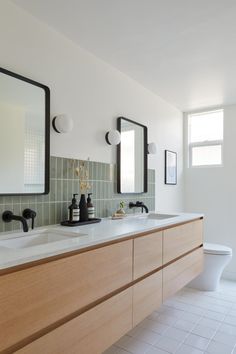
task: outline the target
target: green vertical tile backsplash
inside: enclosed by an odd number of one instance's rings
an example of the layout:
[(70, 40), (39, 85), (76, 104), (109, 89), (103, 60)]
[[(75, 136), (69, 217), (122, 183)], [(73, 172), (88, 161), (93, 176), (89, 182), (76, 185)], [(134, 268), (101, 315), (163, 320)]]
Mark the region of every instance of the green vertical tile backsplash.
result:
[[(37, 212), (37, 216), (35, 222), (35, 227), (59, 223), (63, 220), (67, 218), (67, 210), (71, 202), (73, 192), (80, 194), (79, 179), (75, 171), (78, 166), (83, 163), (88, 164), (89, 176), (89, 181), (91, 188), (88, 192), (93, 193), (92, 200), (95, 207), (95, 217), (106, 217), (112, 215), (119, 207), (120, 201), (124, 201), (126, 206), (126, 212), (131, 213), (134, 211), (128, 209), (128, 205), (130, 201), (136, 202), (137, 200), (141, 200), (148, 206), (149, 210), (155, 210), (155, 170), (148, 169), (148, 193), (138, 194), (117, 194), (116, 171), (116, 166), (112, 164), (102, 163), (90, 161), (85, 161), (74, 159), (55, 157), (52, 156), (50, 160), (50, 193), (47, 195), (23, 196), (0, 196), (0, 215), (6, 210), (10, 210), (19, 215), (26, 208), (31, 208)], [(5, 223), (0, 219), (0, 232), (16, 230), (21, 229), (21, 224), (18, 222)]]

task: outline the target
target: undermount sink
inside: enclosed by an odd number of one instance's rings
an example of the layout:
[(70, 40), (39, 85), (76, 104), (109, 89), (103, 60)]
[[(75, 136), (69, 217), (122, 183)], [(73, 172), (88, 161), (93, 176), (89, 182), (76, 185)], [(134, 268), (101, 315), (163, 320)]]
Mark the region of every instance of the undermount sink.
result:
[(153, 214), (149, 214), (148, 217), (148, 218), (153, 219), (162, 220), (171, 218), (176, 217), (179, 215), (166, 214), (162, 214), (154, 213)]
[(159, 220), (163, 220), (176, 217), (180, 215), (168, 214), (154, 213), (150, 213), (148, 214), (135, 215), (135, 217), (143, 219), (150, 219)]
[(14, 249), (22, 249), (32, 247), (49, 244), (54, 243), (56, 243), (67, 240), (72, 239), (79, 236), (85, 235), (86, 234), (76, 233), (71, 233), (63, 232), (63, 233), (57, 230), (53, 230), (47, 229), (45, 230), (39, 231), (31, 234), (27, 233), (22, 233), (13, 238), (5, 239), (0, 241), (0, 246), (9, 248)]

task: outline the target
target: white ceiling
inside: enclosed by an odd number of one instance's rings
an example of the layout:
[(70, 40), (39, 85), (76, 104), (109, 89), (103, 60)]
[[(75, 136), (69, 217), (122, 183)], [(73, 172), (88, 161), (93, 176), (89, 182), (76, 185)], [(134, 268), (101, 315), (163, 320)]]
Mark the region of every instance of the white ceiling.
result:
[(40, 0), (13, 0), (15, 4), (23, 8), (45, 23), (62, 33), (84, 48), (93, 53), (139, 82), (144, 86), (183, 111), (224, 104), (236, 103), (236, 0), (52, 0), (48, 1)]

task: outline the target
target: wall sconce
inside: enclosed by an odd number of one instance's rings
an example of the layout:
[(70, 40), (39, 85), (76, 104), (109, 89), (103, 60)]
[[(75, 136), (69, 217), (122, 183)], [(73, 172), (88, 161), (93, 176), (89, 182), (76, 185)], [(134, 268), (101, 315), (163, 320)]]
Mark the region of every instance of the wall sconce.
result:
[(74, 125), (73, 120), (66, 115), (65, 114), (61, 114), (54, 117), (52, 121), (52, 125), (54, 129), (57, 133), (68, 133), (71, 131), (72, 131)]
[(148, 144), (148, 149), (147, 147), (148, 154), (156, 154), (157, 152), (157, 147), (156, 143), (153, 142)]
[(110, 130), (110, 131), (106, 133), (105, 138), (106, 142), (110, 145), (118, 145), (120, 143), (121, 139), (121, 135), (119, 131), (117, 130)]

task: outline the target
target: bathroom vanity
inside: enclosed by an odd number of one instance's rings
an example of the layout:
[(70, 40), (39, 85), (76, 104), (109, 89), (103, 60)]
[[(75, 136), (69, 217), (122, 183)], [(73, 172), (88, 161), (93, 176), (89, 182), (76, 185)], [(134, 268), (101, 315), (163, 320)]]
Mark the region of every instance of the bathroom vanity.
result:
[[(195, 214), (183, 214), (172, 218), (160, 221), (142, 215), (114, 221), (105, 218), (100, 224), (75, 228), (72, 233), (81, 232), (85, 234), (74, 236), (75, 241), (60, 249), (53, 248), (53, 243), (44, 247), (38, 246), (4, 252), (4, 247), (0, 244), (0, 353), (37, 354), (75, 353), (80, 354), (100, 354), (160, 306), (167, 299), (200, 273), (203, 265), (203, 216)], [(58, 232), (69, 232), (66, 228), (58, 227)], [(7, 234), (6, 240), (10, 240), (12, 236)]]

